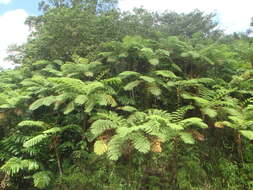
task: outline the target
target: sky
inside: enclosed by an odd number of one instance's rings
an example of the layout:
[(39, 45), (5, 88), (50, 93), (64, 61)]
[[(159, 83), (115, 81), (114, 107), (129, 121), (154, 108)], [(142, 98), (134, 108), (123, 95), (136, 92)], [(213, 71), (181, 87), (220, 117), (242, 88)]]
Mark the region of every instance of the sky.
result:
[[(207, 13), (214, 12), (217, 14), (217, 20), (219, 21), (221, 29), (224, 29), (226, 33), (241, 32), (246, 31), (249, 27), (251, 19), (253, 16), (252, 7), (253, 9), (253, 0), (183, 0), (120, 0), (119, 8), (123, 10), (131, 10), (135, 7), (143, 7), (149, 10), (154, 11), (175, 11), (181, 13), (185, 12), (186, 13), (191, 11), (195, 9), (198, 9)], [(26, 19), (29, 15), (37, 15), (41, 13), (38, 10), (38, 4), (40, 0), (0, 0), (0, 67), (8, 68), (12, 67), (11, 63), (3, 59), (7, 56), (7, 49), (9, 45), (16, 44), (20, 44), (25, 43), (27, 38), (29, 34), (29, 29), (24, 23)]]

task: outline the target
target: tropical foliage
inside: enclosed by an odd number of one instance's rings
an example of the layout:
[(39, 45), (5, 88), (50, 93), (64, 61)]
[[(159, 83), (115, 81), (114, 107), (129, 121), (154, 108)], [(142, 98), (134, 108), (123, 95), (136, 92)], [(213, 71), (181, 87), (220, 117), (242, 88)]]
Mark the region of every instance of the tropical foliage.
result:
[(108, 0), (100, 1), (79, 0), (65, 1), (41, 1), (40, 7), (43, 12), (42, 16), (28, 18), (27, 23), (33, 30), (28, 42), (20, 47), (12, 47), (9, 51), (16, 51), (9, 58), (18, 65), (14, 70), (0, 70), (0, 189), (21, 190), (29, 189), (72, 190), (97, 189), (114, 190), (165, 190), (217, 190), (221, 189), (232, 190), (251, 190), (253, 186), (253, 159), (252, 155), (253, 125), (253, 86), (252, 51), (251, 38), (245, 34), (237, 35), (226, 35), (216, 28), (217, 24), (213, 20), (214, 14), (207, 15), (197, 10), (187, 14), (178, 14), (173, 12), (151, 13), (142, 9), (137, 9), (133, 12), (122, 13), (117, 8), (117, 2)]

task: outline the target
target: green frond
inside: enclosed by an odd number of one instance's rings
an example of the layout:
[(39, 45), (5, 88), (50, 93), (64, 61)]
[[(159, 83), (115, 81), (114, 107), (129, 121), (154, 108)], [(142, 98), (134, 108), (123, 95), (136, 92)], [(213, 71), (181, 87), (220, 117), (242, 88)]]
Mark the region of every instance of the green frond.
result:
[(21, 122), (17, 125), (21, 127), (28, 126), (35, 127), (33, 126), (39, 127), (43, 129), (46, 129), (50, 127), (50, 126), (42, 121), (40, 121), (26, 120)]
[(108, 146), (108, 150), (107, 154), (109, 159), (111, 160), (115, 160), (115, 161), (119, 159), (119, 158), (122, 154), (122, 147), (123, 143), (127, 140), (119, 136), (113, 136), (111, 140), (109, 141)]
[(49, 97), (44, 97), (39, 99), (32, 103), (29, 107), (29, 109), (33, 111), (37, 109), (42, 106), (49, 106), (57, 101), (56, 97), (54, 96), (47, 96)]
[(36, 172), (38, 173), (33, 174), (34, 186), (40, 189), (44, 189), (45, 188), (49, 185), (51, 181), (50, 172), (46, 171), (42, 171), (40, 172)]
[(126, 119), (124, 117), (120, 116), (115, 112), (110, 111), (108, 112), (109, 111), (105, 111), (103, 112), (99, 112), (91, 118), (94, 120), (102, 119), (103, 120), (108, 120), (112, 121), (119, 126), (125, 126), (126, 124)]
[(63, 75), (63, 73), (57, 70), (52, 68), (47, 67), (45, 68), (44, 68), (40, 71), (46, 74), (44, 75), (55, 77), (62, 77)]
[(160, 62), (159, 59), (153, 58), (154, 59), (150, 59), (148, 60), (151, 65), (155, 66), (159, 65)]
[(199, 78), (197, 79), (196, 79), (198, 83), (209, 84), (215, 84), (215, 80), (210, 78)]
[(162, 90), (155, 84), (150, 84), (147, 88), (147, 89), (152, 95), (156, 96), (160, 96), (162, 94)]
[(180, 132), (179, 135), (183, 142), (187, 144), (194, 144), (195, 142), (194, 138), (193, 138), (192, 134), (184, 132)]
[(46, 135), (50, 134), (54, 134), (58, 133), (62, 131), (62, 128), (58, 127), (54, 127), (52, 128), (51, 128), (47, 130), (43, 131), (43, 134), (47, 134)]
[(21, 166), (22, 164), (24, 168), (28, 169), (28, 171), (36, 170), (39, 169), (39, 165), (36, 161), (30, 160), (22, 160), (21, 162)]
[(91, 82), (86, 84), (83, 88), (85, 92), (85, 94), (90, 94), (95, 92), (99, 89), (103, 89), (105, 87), (103, 83), (96, 81), (95, 82)]
[(188, 106), (184, 106), (178, 109), (174, 112), (171, 113), (170, 116), (171, 117), (173, 122), (177, 122), (183, 119), (185, 115), (189, 110), (193, 110), (194, 108), (193, 106), (189, 105)]
[(200, 97), (189, 95), (191, 94), (182, 94), (182, 96), (181, 94), (182, 98), (190, 100), (194, 100), (196, 103), (198, 105), (202, 107), (203, 105), (203, 107), (206, 106), (210, 105), (210, 102), (207, 100)]
[(247, 130), (240, 130), (239, 132), (245, 137), (249, 139), (249, 140), (253, 140), (253, 131)]
[(170, 57), (171, 53), (172, 52), (162, 49), (158, 49), (157, 51), (156, 49), (156, 54), (160, 56)]
[(125, 86), (124, 85), (124, 90), (129, 91), (131, 91), (132, 90), (140, 84), (141, 84), (142, 81), (138, 80), (134, 80), (136, 81), (133, 81), (129, 83)]
[(118, 127), (113, 121), (108, 120), (104, 120), (100, 119), (101, 120), (98, 120), (92, 123), (91, 128), (91, 133), (96, 137), (100, 136), (102, 134), (107, 130), (119, 128)]
[(25, 142), (23, 145), (25, 148), (28, 148), (36, 145), (42, 142), (43, 140), (48, 138), (49, 136), (45, 134), (42, 134), (38, 135)]
[(103, 84), (113, 86), (118, 86), (122, 84), (122, 79), (119, 77), (112, 77), (114, 78), (105, 79), (101, 81)]
[(96, 104), (96, 100), (95, 100), (91, 98), (88, 99), (90, 100), (86, 102), (85, 107), (85, 111), (86, 113), (90, 113), (94, 108)]
[(211, 108), (205, 107), (201, 109), (201, 112), (205, 115), (209, 116), (211, 118), (215, 118), (217, 115), (218, 114), (216, 110)]
[(23, 170), (27, 170), (30, 171), (39, 169), (39, 165), (36, 161), (28, 160), (23, 160), (19, 158), (15, 157), (14, 157), (5, 162), (5, 163), (0, 169), (11, 176), (12, 176), (18, 173)]
[(166, 70), (158, 70), (154, 72), (156, 75), (161, 76), (167, 78), (175, 79), (178, 78), (172, 71)]
[(140, 76), (139, 79), (141, 79), (146, 82), (150, 83), (154, 83), (156, 81), (153, 77), (145, 76)]
[(74, 101), (76, 104), (81, 105), (85, 104), (88, 100), (88, 97), (85, 95), (80, 95), (76, 97)]
[(143, 48), (142, 47), (141, 51), (143, 55), (147, 58), (150, 58), (154, 56), (154, 53), (152, 49), (150, 48), (145, 48), (147, 47)]
[(111, 95), (105, 94), (100, 94), (98, 95), (97, 96), (97, 103), (100, 105), (105, 106), (110, 105), (111, 107), (115, 107), (117, 106), (117, 102), (116, 101)]
[(133, 145), (135, 149), (142, 153), (148, 153), (150, 150), (151, 145), (149, 139), (142, 134), (138, 133), (133, 133), (135, 134), (131, 134), (130, 140), (131, 138)]
[(75, 106), (74, 101), (71, 101), (71, 103), (70, 101), (64, 110), (64, 114), (66, 115), (72, 112), (73, 110), (74, 112)]
[(183, 120), (179, 122), (183, 127), (184, 125), (184, 128), (190, 126), (194, 126), (202, 128), (208, 128), (208, 125), (205, 123), (204, 123), (202, 119), (195, 117), (190, 117), (192, 118), (188, 118)]
[(140, 73), (132, 71), (125, 71), (121, 73), (120, 72), (119, 77), (120, 77), (124, 79), (124, 78), (133, 77), (133, 76), (138, 77), (141, 75)]
[(84, 89), (85, 83), (78, 79), (71, 78), (65, 77), (60, 77), (58, 78), (49, 78), (48, 80), (58, 85), (58, 87), (62, 90), (64, 90), (69, 92), (73, 92), (83, 94), (87, 93), (86, 92)]

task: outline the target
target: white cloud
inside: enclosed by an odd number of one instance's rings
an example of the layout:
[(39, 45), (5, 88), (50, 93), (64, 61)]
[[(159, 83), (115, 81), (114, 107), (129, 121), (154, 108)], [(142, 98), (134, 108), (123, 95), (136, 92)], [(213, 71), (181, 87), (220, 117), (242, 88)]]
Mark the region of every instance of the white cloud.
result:
[(166, 10), (180, 12), (189, 12), (194, 9), (198, 9), (205, 12), (209, 13), (214, 11), (220, 16), (218, 17), (222, 27), (227, 33), (245, 31), (249, 26), (251, 21), (251, 17), (253, 17), (252, 7), (253, 7), (253, 0), (240, 0), (242, 1), (234, 0), (193, 0), (120, 0), (120, 8), (124, 10), (130, 10), (134, 7), (138, 7), (142, 6), (147, 9), (154, 11), (162, 11)]
[(0, 0), (0, 3), (7, 4), (11, 2), (11, 0)]
[(25, 42), (29, 34), (29, 28), (24, 23), (28, 15), (26, 11), (21, 9), (17, 9), (19, 10), (9, 11), (2, 15), (0, 15), (0, 28), (1, 26), (0, 35), (0, 66), (6, 68), (11, 67), (10, 63), (6, 61), (4, 61), (4, 59), (7, 55), (7, 49), (9, 45), (16, 44), (21, 44)]

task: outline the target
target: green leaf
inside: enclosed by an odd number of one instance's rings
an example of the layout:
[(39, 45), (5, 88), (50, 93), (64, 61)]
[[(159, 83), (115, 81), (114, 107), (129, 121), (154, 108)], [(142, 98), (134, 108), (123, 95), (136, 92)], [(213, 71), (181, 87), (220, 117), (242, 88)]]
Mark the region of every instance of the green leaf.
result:
[(195, 142), (194, 138), (193, 138), (192, 134), (184, 132), (179, 133), (180, 136), (184, 143), (185, 142), (187, 144), (194, 144)]
[(141, 51), (147, 58), (151, 58), (154, 54), (153, 50), (150, 48), (142, 48)]
[(154, 58), (155, 59), (150, 59), (149, 62), (151, 65), (155, 66), (159, 64), (159, 60)]
[(154, 83), (155, 81), (155, 79), (151, 77), (147, 76), (142, 76), (139, 78), (149, 83)]
[(108, 148), (108, 156), (110, 160), (116, 160), (114, 161), (118, 160), (118, 159), (122, 154), (122, 145), (124, 144), (125, 140), (125, 139), (118, 136), (113, 136), (111, 140), (109, 141)]
[(150, 150), (151, 145), (149, 140), (148, 139), (148, 138), (141, 134), (135, 134), (131, 135), (131, 138), (133, 142), (133, 144), (135, 148), (136, 149), (140, 152), (144, 153), (148, 153)]
[(124, 88), (124, 90), (129, 91), (133, 90), (133, 89), (139, 85), (142, 81), (138, 80), (135, 80), (135, 81), (128, 83)]
[(140, 73), (132, 71), (125, 71), (121, 73), (120, 72), (119, 77), (124, 78), (136, 76), (140, 76)]
[(32, 176), (34, 180), (34, 186), (40, 189), (44, 189), (45, 188), (50, 184), (51, 180), (50, 175), (49, 176), (50, 172), (46, 171), (40, 171), (42, 172), (38, 172), (36, 173)]
[(168, 70), (157, 70), (159, 71), (155, 71), (155, 73), (156, 75), (168, 78), (178, 78), (174, 73)]
[(44, 134), (41, 134), (37, 136), (32, 138), (32, 139), (29, 140), (24, 143), (23, 146), (26, 148), (36, 145), (43, 141), (43, 140), (48, 138), (48, 135)]
[(156, 96), (160, 96), (162, 93), (161, 89), (156, 85), (152, 85), (148, 87), (148, 91), (153, 95)]
[(81, 105), (82, 105), (88, 101), (88, 100), (87, 96), (83, 95), (80, 95), (76, 97), (74, 101), (76, 104)]
[(33, 103), (30, 105), (29, 109), (33, 111), (37, 109), (42, 106), (49, 106), (57, 100), (55, 96), (50, 96), (42, 98), (41, 98), (37, 100)]
[(184, 126), (184, 127), (193, 126), (197, 126), (203, 128), (208, 128), (208, 125), (205, 123), (204, 123), (202, 119), (196, 117), (193, 117), (185, 119), (181, 121), (180, 120), (180, 124)]
[(73, 111), (75, 108), (74, 103), (75, 102), (71, 101), (64, 110), (64, 114), (66, 115)]
[(53, 128), (43, 131), (43, 134), (55, 134), (62, 131), (62, 128), (58, 127), (53, 127)]
[(208, 117), (213, 118), (217, 116), (217, 114), (216, 110), (213, 110), (215, 109), (204, 107), (206, 108), (202, 108), (201, 110), (204, 114), (210, 116)]
[(117, 125), (113, 122), (109, 120), (105, 120), (99, 119), (101, 120), (98, 120), (92, 123), (91, 128), (91, 133), (96, 137), (97, 137), (107, 130), (112, 129), (116, 129), (117, 127)]
[(45, 129), (49, 127), (49, 125), (41, 121), (34, 121), (30, 120), (26, 120), (21, 122), (17, 125), (21, 127), (28, 126), (34, 127), (32, 126), (40, 127), (44, 129)]
[(5, 172), (11, 176), (18, 173), (22, 170), (26, 170), (30, 171), (39, 169), (39, 165), (36, 161), (32, 160), (23, 160), (19, 158), (15, 157), (14, 157), (5, 162), (5, 163), (0, 169)]
[(249, 140), (253, 140), (253, 131), (247, 130), (240, 130), (239, 132), (245, 137), (249, 139)]

